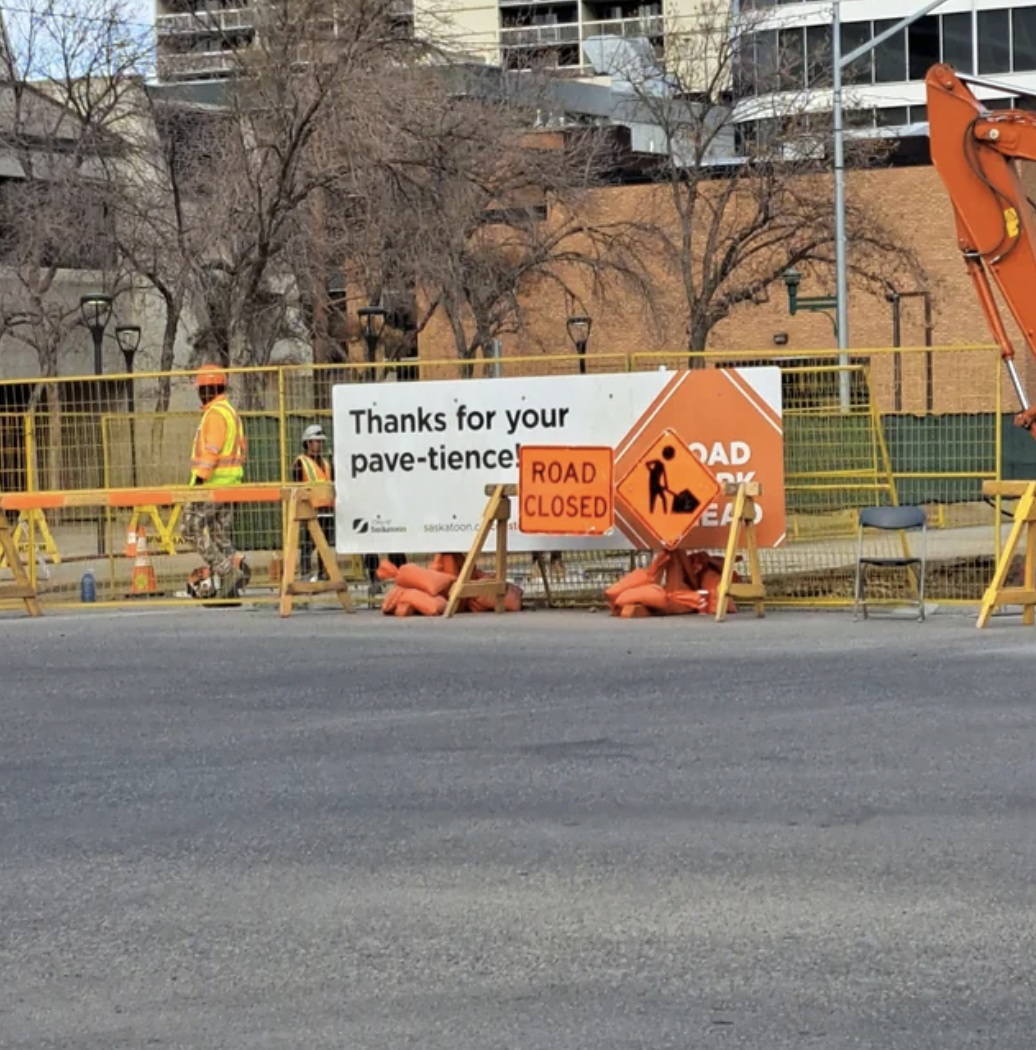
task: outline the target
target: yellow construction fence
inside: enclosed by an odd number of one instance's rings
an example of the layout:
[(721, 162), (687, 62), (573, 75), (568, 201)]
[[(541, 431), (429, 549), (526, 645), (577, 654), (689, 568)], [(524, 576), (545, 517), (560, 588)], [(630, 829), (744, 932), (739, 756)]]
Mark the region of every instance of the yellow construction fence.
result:
[[(977, 603), (991, 577), (1006, 520), (1000, 507), (982, 499), (982, 481), (1036, 475), (1036, 441), (1010, 425), (1015, 406), (995, 347), (983, 345), (853, 350), (848, 364), (840, 364), (837, 351), (714, 353), (695, 360), (695, 366), (777, 364), (782, 369), (788, 537), (782, 548), (762, 552), (769, 604), (846, 604), (851, 602), (857, 510), (873, 504), (922, 504), (930, 518), (928, 597), (939, 603)], [(0, 382), (0, 493), (138, 488), (185, 484), (199, 410), (190, 372)], [(79, 603), (80, 579), (89, 568), (95, 576), (99, 604), (127, 601), (188, 601), (186, 579), (201, 560), (181, 540), (178, 507), (108, 508), (69, 506), (7, 515), (45, 604)], [(248, 483), (287, 483), (304, 427), (318, 421), (332, 437), (331, 395), (335, 384), (574, 374), (580, 369), (576, 355), (545, 355), (483, 362), (422, 361), (403, 374), (395, 364), (276, 367), (230, 370), (231, 398), (245, 420), (249, 443)], [(234, 539), (252, 566), (251, 598), (275, 601), (284, 531), (282, 508), (258, 503), (237, 508)], [(603, 588), (647, 555), (596, 552), (543, 560), (554, 603), (599, 604)], [(687, 368), (687, 353), (589, 355), (587, 371), (612, 372)], [(131, 599), (127, 536), (143, 522), (159, 587), (153, 595)], [(532, 601), (545, 593), (539, 570), (530, 555), (512, 555), (510, 571)], [(373, 599), (362, 557), (339, 558), (360, 604)], [(900, 580), (889, 578), (888, 595), (901, 589)], [(879, 578), (867, 592), (881, 596)]]

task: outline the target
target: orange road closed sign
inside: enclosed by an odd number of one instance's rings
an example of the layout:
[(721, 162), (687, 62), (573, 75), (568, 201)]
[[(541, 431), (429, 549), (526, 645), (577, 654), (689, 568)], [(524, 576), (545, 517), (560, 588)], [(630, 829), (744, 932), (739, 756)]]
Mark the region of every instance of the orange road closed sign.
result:
[(522, 445), (519, 450), (519, 532), (546, 535), (592, 536), (605, 534), (614, 527), (613, 449), (609, 447), (530, 446)]
[(720, 493), (721, 486), (712, 471), (700, 461), (673, 430), (667, 429), (638, 459), (620, 481), (618, 491), (649, 534), (665, 549), (676, 549)]

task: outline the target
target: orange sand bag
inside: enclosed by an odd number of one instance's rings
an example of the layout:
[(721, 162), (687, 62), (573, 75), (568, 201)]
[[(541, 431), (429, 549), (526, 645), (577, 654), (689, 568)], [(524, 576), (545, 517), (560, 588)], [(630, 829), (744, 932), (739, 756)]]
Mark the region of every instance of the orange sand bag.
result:
[[(523, 590), (516, 585), (509, 583), (506, 590), (504, 604), (506, 612), (520, 612), (522, 607)], [(467, 599), (466, 603), (471, 612), (495, 612), (495, 598), (489, 594)]]
[[(708, 603), (705, 611), (710, 614), (715, 614), (718, 608), (718, 592), (721, 580), (721, 574), (722, 562), (719, 569), (715, 568), (716, 562), (711, 560), (709, 567), (703, 572), (700, 583), (700, 588), (708, 592)], [(727, 614), (736, 613), (737, 609), (736, 604), (733, 599), (727, 598)], [(732, 577), (732, 582), (740, 582), (740, 575), (735, 572)]]
[[(435, 555), (430, 564), (429, 568), (435, 571), (445, 573), (454, 577), (459, 577), (467, 554), (453, 552), (451, 553), (439, 553)], [(472, 574), (472, 579), (481, 579), (484, 575), (476, 566)]]
[(687, 590), (690, 585), (686, 571), (686, 556), (680, 551), (676, 551), (673, 555), (666, 569), (664, 587), (669, 594)]
[(641, 604), (631, 604), (623, 606), (619, 612), (620, 618), (645, 618), (651, 616), (651, 612)]
[(394, 609), (394, 616), (404, 617), (412, 615), (437, 616), (442, 613), (446, 605), (446, 599), (440, 596), (433, 596), (419, 590), (411, 588), (396, 588), (399, 595), (398, 601)]
[(396, 578), (397, 585), (405, 589), (417, 590), (431, 596), (438, 596), (447, 592), (455, 581), (455, 577), (442, 572), (408, 563), (399, 568)]
[(377, 579), (384, 581), (396, 578), (398, 571), (397, 567), (391, 562), (386, 559), (381, 561), (378, 566), (375, 574)]
[(638, 604), (642, 605), (649, 609), (658, 610), (663, 610), (667, 603), (669, 596), (662, 585), (655, 583), (630, 588), (621, 593), (616, 602), (619, 609), (629, 605)]
[(398, 587), (393, 586), (386, 593), (382, 603), (382, 614), (389, 615), (393, 614), (399, 602), (401, 592)]
[(705, 551), (698, 551), (693, 553), (681, 552), (684, 565), (684, 570), (689, 590), (701, 590), (701, 576), (713, 561)]
[(668, 600), (664, 612), (669, 615), (681, 615), (707, 612), (708, 595), (695, 590), (669, 591)]
[(631, 570), (605, 591), (605, 596), (614, 613), (617, 607), (616, 602), (620, 595), (632, 588), (653, 584), (657, 584), (670, 561), (671, 556), (666, 552), (660, 552), (652, 561), (648, 567)]
[(614, 606), (620, 595), (630, 588), (654, 584), (658, 580), (646, 569), (635, 569), (625, 575), (605, 590), (605, 596), (609, 604)]
[(433, 595), (414, 589), (408, 591), (407, 599), (413, 607), (416, 613), (426, 616), (440, 616), (444, 611), (447, 604), (447, 599), (441, 595)]

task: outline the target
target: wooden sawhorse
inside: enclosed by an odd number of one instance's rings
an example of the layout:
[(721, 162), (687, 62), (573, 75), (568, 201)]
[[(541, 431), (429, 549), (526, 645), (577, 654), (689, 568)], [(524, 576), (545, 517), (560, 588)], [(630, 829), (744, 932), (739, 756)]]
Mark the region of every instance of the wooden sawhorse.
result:
[[(485, 485), (485, 493), (489, 498), (480, 526), (458, 577), (452, 586), (443, 616), (448, 619), (454, 615), (461, 601), (468, 598), (492, 595), (495, 601), (495, 613), (505, 613), (505, 599), (507, 592), (507, 534), (511, 511), (511, 499), (517, 495), (517, 486), (513, 484)], [(496, 529), (496, 552), (493, 577), (472, 581), (471, 577), (489, 534), (495, 523)]]
[[(757, 619), (765, 616), (765, 588), (762, 577), (755, 530), (756, 498), (762, 495), (762, 485), (758, 482), (724, 482), (722, 489), (723, 496), (735, 496), (733, 513), (718, 593), (715, 622), (722, 622), (726, 619), (728, 597), (736, 601), (752, 601)], [(744, 547), (748, 557), (749, 582), (733, 582), (735, 560), (739, 546), (739, 534), (744, 531)]]
[[(288, 500), (288, 530), (285, 542), (283, 570), (280, 587), (280, 616), (285, 617), (291, 616), (293, 596), (336, 593), (342, 607), (348, 613), (355, 612), (346, 582), (321, 528), (313, 501), (315, 493), (324, 496), (319, 486), (293, 487), (282, 489), (282, 496)], [(299, 558), (299, 537), (302, 526), (308, 529), (329, 579), (315, 582), (295, 580)]]
[(2, 511), (0, 511), (0, 548), (14, 577), (14, 583), (0, 583), (0, 602), (12, 600), (22, 600), (30, 617), (40, 617), (42, 613), (37, 594), (21, 561), (15, 541)]
[[(1004, 605), (1021, 605), (1023, 625), (1032, 626), (1036, 621), (1036, 481), (985, 481), (982, 487), (983, 495), (1017, 498), (1012, 527), (991, 581), (984, 594), (977, 623), (979, 629), (986, 627), (995, 608)], [(1024, 562), (1023, 583), (1021, 587), (1005, 586), (1016, 549), (1024, 531), (1026, 540)]]

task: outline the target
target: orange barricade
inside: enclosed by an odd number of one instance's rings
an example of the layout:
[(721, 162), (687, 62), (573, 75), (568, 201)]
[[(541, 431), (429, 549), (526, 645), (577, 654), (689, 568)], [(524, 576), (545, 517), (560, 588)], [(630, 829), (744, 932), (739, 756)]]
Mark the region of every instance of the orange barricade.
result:
[[(309, 506), (312, 499), (325, 500), (334, 498), (333, 484), (287, 485), (278, 482), (217, 488), (184, 486), (153, 489), (99, 489), (0, 493), (0, 521), (5, 511), (60, 510), (68, 508), (103, 508), (120, 509), (202, 503), (250, 504), (284, 503), (289, 521), (294, 520), (297, 506)], [(155, 571), (147, 550), (144, 528), (140, 526), (133, 534), (128, 532), (125, 553), (134, 560), (128, 598), (152, 597), (156, 590)], [(323, 589), (335, 589), (344, 608), (350, 608), (346, 585), (339, 572), (335, 572), (332, 587), (294, 583), (285, 577), (281, 581), (282, 616), (290, 613), (290, 596), (287, 592), (289, 585), (295, 593), (305, 590), (318, 593)], [(24, 586), (16, 593), (9, 588), (3, 598), (22, 597)], [(334, 560), (321, 535), (321, 544), (328, 560)], [(31, 597), (35, 604), (35, 592)]]

